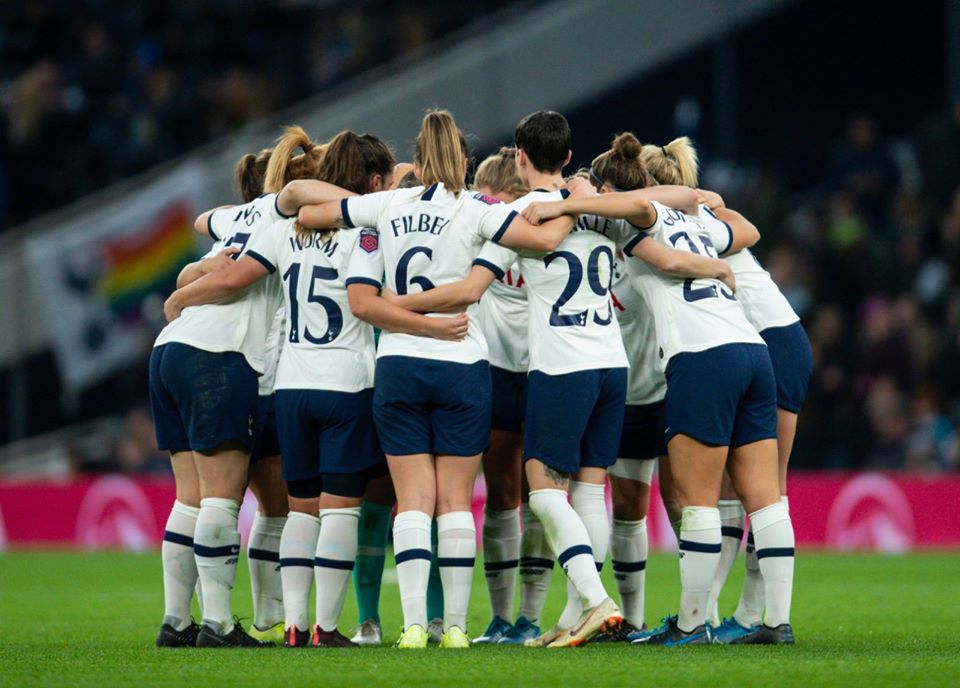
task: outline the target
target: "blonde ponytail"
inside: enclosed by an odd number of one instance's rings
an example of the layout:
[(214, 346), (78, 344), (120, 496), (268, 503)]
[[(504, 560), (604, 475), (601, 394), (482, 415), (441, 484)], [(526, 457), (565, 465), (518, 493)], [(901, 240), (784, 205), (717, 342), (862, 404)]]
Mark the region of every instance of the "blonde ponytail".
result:
[(698, 187), (698, 158), (697, 153), (690, 139), (684, 136), (673, 140), (665, 146), (644, 145), (640, 157), (646, 167), (655, 180), (660, 184), (669, 184), (686, 186), (694, 188)]
[(420, 131), (416, 139), (415, 160), (419, 168), (421, 182), (428, 187), (440, 181), (447, 189), (456, 195), (465, 188), (465, 164), (467, 156), (466, 142), (451, 113), (445, 110), (429, 110), (423, 118)]
[(526, 195), (529, 191), (518, 176), (515, 158), (517, 149), (513, 147), (501, 147), (498, 152), (491, 155), (481, 162), (476, 171), (474, 178), (474, 186), (479, 189), (483, 188), (490, 189), (494, 195), (503, 192), (507, 193), (516, 198)]
[[(316, 145), (301, 127), (297, 126), (285, 127), (283, 134), (277, 139), (265, 173), (263, 191), (267, 193), (278, 193), (290, 180), (314, 177), (323, 158), (325, 147)], [(299, 155), (293, 155), (298, 148), (304, 152)]]

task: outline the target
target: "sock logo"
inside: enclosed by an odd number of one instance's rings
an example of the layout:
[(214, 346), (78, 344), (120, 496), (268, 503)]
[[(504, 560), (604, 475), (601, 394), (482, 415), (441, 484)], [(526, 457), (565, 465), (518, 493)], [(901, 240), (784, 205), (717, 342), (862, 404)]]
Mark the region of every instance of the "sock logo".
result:
[(232, 557), (234, 558), (229, 558), (223, 563), (226, 565), (234, 565), (238, 563), (238, 557)]

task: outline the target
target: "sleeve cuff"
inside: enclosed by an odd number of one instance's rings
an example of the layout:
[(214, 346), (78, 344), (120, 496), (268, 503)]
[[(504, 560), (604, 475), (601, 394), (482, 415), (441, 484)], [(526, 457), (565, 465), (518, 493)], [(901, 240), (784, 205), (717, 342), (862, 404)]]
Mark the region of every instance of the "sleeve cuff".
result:
[(341, 201), (341, 213), (342, 219), (346, 227), (351, 228), (355, 227), (350, 217), (348, 209), (348, 198), (343, 198)]
[(721, 254), (725, 254), (730, 251), (733, 241), (733, 232), (731, 227), (727, 222), (721, 221), (726, 228), (728, 236), (728, 242), (724, 250), (719, 253)]
[(499, 243), (502, 236), (517, 215), (517, 211), (512, 210), (508, 215), (491, 239), (495, 243)]
[(363, 284), (375, 287), (375, 288), (380, 289), (382, 285), (381, 281), (366, 277), (350, 277), (345, 280), (345, 285), (348, 287), (353, 284)]
[(566, 188), (561, 188), (560, 191), (561, 196), (563, 199), (567, 199), (570, 195), (570, 191)]
[(623, 250), (626, 255), (631, 255), (633, 250), (641, 241), (649, 236), (649, 233), (645, 231), (638, 231), (636, 235), (635, 235), (624, 245)]
[(265, 267), (270, 273), (274, 273), (276, 271), (276, 267), (266, 258), (260, 254), (252, 250), (248, 250), (245, 255), (246, 255), (255, 260)]
[(279, 197), (279, 193), (276, 193), (274, 200), (274, 205), (276, 214), (280, 217), (285, 219), (289, 219), (296, 216), (296, 213), (292, 215), (288, 215), (283, 213), (279, 208), (278, 203)]
[(213, 228), (212, 221), (213, 216), (216, 211), (213, 211), (208, 214), (207, 223), (207, 227), (208, 235), (215, 240), (219, 242), (220, 238), (216, 233)]
[(482, 258), (478, 258), (473, 261), (473, 266), (481, 266), (491, 271), (499, 281), (501, 279), (505, 276), (505, 271), (493, 263)]

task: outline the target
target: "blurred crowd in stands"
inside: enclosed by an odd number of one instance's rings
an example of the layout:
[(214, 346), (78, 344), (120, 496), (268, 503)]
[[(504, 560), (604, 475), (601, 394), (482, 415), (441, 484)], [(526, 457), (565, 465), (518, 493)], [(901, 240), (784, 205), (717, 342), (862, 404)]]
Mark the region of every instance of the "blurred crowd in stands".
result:
[(932, 472), (960, 469), (960, 447), (957, 430), (960, 419), (960, 103), (928, 116), (908, 138), (886, 138), (877, 120), (866, 113), (849, 117), (845, 139), (833, 144), (822, 186), (799, 195), (785, 191), (775, 170), (758, 170), (737, 176), (725, 171), (714, 176), (742, 179), (732, 193), (764, 235), (756, 252), (803, 319), (815, 352), (815, 373), (801, 419), (794, 464), (808, 467), (898, 469)]
[(458, 3), (441, 0), (413, 0), (400, 3), (381, 0), (281, 0), (275, 1), (193, 0), (130, 2), (103, 0), (12, 0), (0, 3), (0, 228), (7, 228), (164, 161), (351, 76), (397, 57), (408, 55), (435, 38), (463, 26), (470, 19), (510, 3), (505, 0)]
[[(405, 54), (466, 23), (477, 11), (473, 4), (423, 0), (401, 3), (286, 0), (275, 3), (182, 0), (178, 2), (114, 3), (103, 0), (28, 0), (0, 5), (0, 227), (7, 227), (152, 166), (368, 68)], [(910, 135), (892, 139), (868, 112), (849, 117), (845, 139), (834, 142), (822, 185), (798, 194), (774, 167), (735, 166), (714, 161), (705, 168), (704, 185), (714, 187), (757, 224), (764, 236), (756, 252), (802, 317), (815, 351), (815, 373), (801, 420), (793, 464), (807, 468), (865, 468), (936, 472), (960, 469), (960, 128), (960, 102), (928, 115)], [(70, 460), (76, 472), (107, 468), (133, 473), (166, 470), (166, 460), (156, 452), (147, 411), (129, 411), (106, 461)], [(486, 11), (509, 3), (484, 0)]]

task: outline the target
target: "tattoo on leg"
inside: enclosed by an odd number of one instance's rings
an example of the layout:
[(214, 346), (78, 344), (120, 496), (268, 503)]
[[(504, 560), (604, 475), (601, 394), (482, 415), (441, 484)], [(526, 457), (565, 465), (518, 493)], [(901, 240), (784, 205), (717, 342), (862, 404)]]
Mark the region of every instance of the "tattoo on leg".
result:
[(551, 480), (559, 487), (566, 488), (569, 477), (568, 475), (555, 470), (544, 464), (544, 475)]

